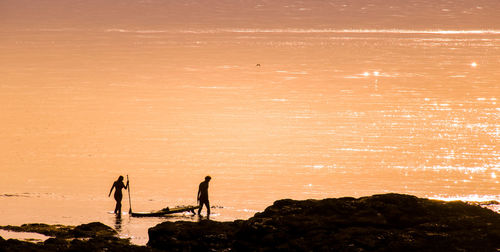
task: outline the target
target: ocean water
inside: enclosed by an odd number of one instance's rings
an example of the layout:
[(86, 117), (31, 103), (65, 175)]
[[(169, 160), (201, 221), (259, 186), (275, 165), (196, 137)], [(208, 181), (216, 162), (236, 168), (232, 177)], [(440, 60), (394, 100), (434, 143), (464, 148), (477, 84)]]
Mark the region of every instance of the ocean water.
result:
[[(147, 228), (164, 221), (198, 220), (189, 214), (180, 214), (167, 218), (130, 218), (126, 212), (120, 220), (112, 214), (114, 199), (108, 197), (109, 188), (119, 175), (129, 175), (131, 185), (130, 204), (125, 192), (122, 210), (146, 211), (181, 205), (195, 205), (198, 185), (206, 175), (211, 175), (210, 191), (213, 219), (223, 221), (248, 218), (281, 198), (302, 199), (368, 195), (391, 192), (443, 199), (500, 200), (499, 190), (500, 74), (500, 28), (493, 26), (496, 15), (486, 15), (499, 6), (494, 0), (449, 7), (444, 1), (438, 14), (429, 13), (427, 1), (410, 1), (413, 5), (395, 6), (389, 18), (368, 1), (357, 1), (359, 5), (330, 5), (335, 13), (350, 12), (333, 20), (328, 11), (320, 11), (323, 2), (277, 1), (273, 4), (248, 1), (255, 9), (245, 13), (227, 14), (237, 8), (231, 2), (205, 5), (208, 1), (186, 1), (186, 6), (166, 4), (173, 15), (163, 18), (155, 8), (163, 5), (155, 1), (131, 1), (120, 5), (106, 16), (86, 2), (53, 19), (34, 20), (57, 11), (57, 6), (42, 6), (36, 17), (28, 7), (13, 11), (16, 2), (7, 1), (1, 6), (6, 14), (16, 13), (27, 19), (4, 16), (0, 32), (0, 154), (0, 225), (17, 225), (36, 222), (71, 225), (99, 221), (118, 229), (121, 235), (140, 245), (147, 243)], [(152, 13), (148, 18), (119, 19), (138, 5), (138, 13)], [(411, 24), (413, 8), (420, 9), (416, 19), (440, 21), (436, 24)], [(271, 13), (285, 9), (291, 9), (278, 24)], [(456, 24), (455, 20), (469, 20), (472, 14), (476, 23)], [(71, 16), (79, 10), (88, 14), (87, 18)], [(396, 25), (390, 22), (400, 20), (407, 22)], [(183, 16), (181, 10), (195, 10)]]

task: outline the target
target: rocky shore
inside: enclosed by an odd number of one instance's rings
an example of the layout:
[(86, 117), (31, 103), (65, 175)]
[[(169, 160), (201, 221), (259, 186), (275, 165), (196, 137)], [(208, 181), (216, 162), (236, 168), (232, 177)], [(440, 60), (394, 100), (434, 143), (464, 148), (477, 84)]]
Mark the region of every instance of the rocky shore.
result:
[[(175, 222), (165, 222), (149, 229), (149, 241), (147, 246), (134, 246), (126, 240), (117, 238), (114, 230), (100, 223), (91, 223), (72, 228), (65, 228), (45, 234), (54, 237), (40, 243), (33, 243), (0, 239), (0, 251), (277, 251), (440, 251), (500, 251), (500, 214), (484, 208), (462, 202), (447, 202), (397, 194), (385, 194), (359, 198), (345, 198), (297, 201), (288, 199), (277, 201), (262, 212), (247, 220), (239, 220), (232, 222), (219, 222), (207, 220), (196, 222), (179, 221)], [(29, 226), (36, 232), (36, 225)]]
[(119, 239), (116, 231), (110, 227), (98, 222), (83, 224), (75, 227), (71, 226), (39, 224), (25, 224), (21, 226), (1, 226), (0, 229), (21, 232), (32, 232), (41, 234), (51, 237), (43, 242), (36, 243), (12, 239), (6, 240), (0, 237), (0, 251), (18, 251), (22, 252), (27, 251), (106, 251), (151, 251), (151, 249), (143, 246), (138, 246), (130, 244), (129, 240), (125, 239)]

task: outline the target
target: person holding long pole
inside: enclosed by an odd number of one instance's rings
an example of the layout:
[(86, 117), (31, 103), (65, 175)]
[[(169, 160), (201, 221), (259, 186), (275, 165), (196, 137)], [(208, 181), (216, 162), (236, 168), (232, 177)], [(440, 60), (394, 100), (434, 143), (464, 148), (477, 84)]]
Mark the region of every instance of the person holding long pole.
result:
[(117, 181), (114, 182), (110, 190), (108, 197), (110, 197), (112, 191), (115, 189), (114, 198), (116, 201), (116, 206), (114, 212), (114, 213), (118, 215), (121, 215), (121, 206), (122, 206), (121, 202), (123, 197), (122, 193), (122, 189), (128, 189), (129, 182), (127, 180), (127, 184), (125, 186), (123, 182), (124, 178), (123, 176), (119, 176), (117, 180)]

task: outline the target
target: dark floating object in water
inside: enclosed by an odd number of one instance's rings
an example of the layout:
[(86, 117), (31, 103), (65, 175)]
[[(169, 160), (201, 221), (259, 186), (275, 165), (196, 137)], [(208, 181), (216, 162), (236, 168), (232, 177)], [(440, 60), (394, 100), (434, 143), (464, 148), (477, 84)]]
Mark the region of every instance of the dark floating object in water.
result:
[(256, 67), (260, 67), (262, 65), (258, 63), (257, 65), (256, 63)]
[(0, 194), (0, 197), (31, 197), (28, 193), (16, 194), (11, 194), (7, 193), (5, 194)]
[(168, 208), (168, 207), (158, 211), (150, 212), (132, 212), (131, 215), (133, 217), (158, 217), (167, 216), (171, 214), (178, 213), (187, 212), (196, 213), (193, 211), (199, 208), (199, 206), (180, 206), (178, 207), (172, 208)]

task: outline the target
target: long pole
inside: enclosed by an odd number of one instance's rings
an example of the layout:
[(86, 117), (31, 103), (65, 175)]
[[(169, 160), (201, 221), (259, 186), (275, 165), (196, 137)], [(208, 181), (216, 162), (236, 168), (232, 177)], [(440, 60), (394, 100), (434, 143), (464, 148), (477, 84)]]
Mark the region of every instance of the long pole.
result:
[(127, 174), (127, 182), (128, 186), (127, 190), (128, 188), (129, 203), (129, 214), (133, 213), (132, 212), (131, 203), (130, 188), (129, 178)]

